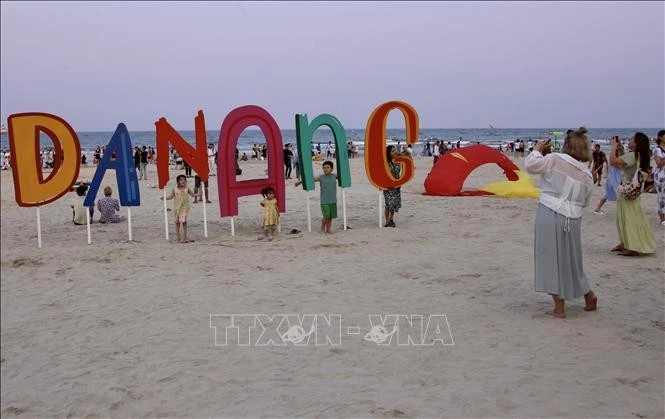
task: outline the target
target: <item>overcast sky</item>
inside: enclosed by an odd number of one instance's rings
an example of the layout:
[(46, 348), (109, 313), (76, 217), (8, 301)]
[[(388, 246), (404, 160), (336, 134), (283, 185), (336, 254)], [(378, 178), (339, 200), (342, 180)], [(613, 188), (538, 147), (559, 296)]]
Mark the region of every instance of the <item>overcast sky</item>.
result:
[[(193, 129), (193, 119), (200, 108), (205, 112), (208, 130), (218, 129), (229, 110), (250, 103), (267, 108), (283, 129), (294, 129), (294, 113), (332, 113), (348, 128), (364, 128), (371, 111), (382, 102), (394, 99), (405, 100), (417, 109), (422, 128), (523, 127), (662, 127), (665, 122), (665, 21), (664, 2), (566, 2), (556, 3), (528, 2), (500, 3), (402, 2), (185, 3), (169, 2), (57, 3), (1, 2), (1, 108), (3, 124), (10, 113), (33, 111), (53, 113), (65, 119), (78, 131), (113, 131), (118, 122), (125, 122), (130, 130), (152, 130), (158, 117), (166, 117), (177, 129)], [(404, 126), (401, 114), (393, 112), (388, 125), (397, 129)]]

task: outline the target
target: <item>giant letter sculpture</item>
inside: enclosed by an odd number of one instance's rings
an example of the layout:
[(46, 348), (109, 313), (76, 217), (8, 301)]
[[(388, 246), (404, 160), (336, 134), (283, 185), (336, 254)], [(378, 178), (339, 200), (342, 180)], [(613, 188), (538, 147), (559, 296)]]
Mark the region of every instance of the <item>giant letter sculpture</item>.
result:
[[(79, 140), (71, 126), (64, 120), (54, 115), (43, 113), (24, 113), (10, 115), (8, 119), (12, 172), (15, 189), (15, 197), (19, 207), (40, 206), (56, 200), (67, 193), (78, 177), (81, 156)], [(54, 163), (52, 171), (46, 179), (43, 179), (40, 146), (40, 135), (42, 131), (50, 137), (54, 145)]]
[(196, 148), (192, 147), (168, 122), (165, 118), (161, 118), (155, 123), (156, 127), (156, 137), (158, 184), (160, 189), (164, 188), (170, 179), (169, 170), (169, 144), (173, 144), (174, 148), (194, 170), (204, 182), (208, 180), (209, 170), (207, 152), (207, 144), (205, 126), (205, 121), (203, 111), (199, 110), (197, 115), (194, 120), (195, 126), (195, 134)]
[(417, 143), (419, 126), (418, 115), (415, 109), (405, 102), (397, 101), (391, 101), (381, 105), (374, 110), (368, 120), (365, 136), (365, 164), (369, 182), (379, 189), (397, 188), (407, 183), (414, 177), (414, 164), (412, 158), (405, 156), (398, 156), (394, 158), (394, 162), (402, 165), (402, 174), (399, 179), (395, 179), (391, 172), (386, 159), (386, 124), (389, 112), (394, 109), (398, 109), (403, 113), (406, 124), (406, 144), (413, 144)]
[[(91, 182), (89, 191), (84, 202), (85, 207), (94, 206), (94, 201), (104, 177), (105, 172), (110, 169), (115, 169), (118, 190), (118, 194), (121, 205), (126, 206), (140, 206), (140, 195), (138, 179), (133, 160), (131, 140), (127, 129), (124, 123), (119, 123), (117, 128), (108, 144), (101, 160)], [(111, 160), (114, 151), (116, 155), (115, 161)]]
[[(223, 121), (219, 138), (217, 171), (218, 179), (218, 189), (221, 217), (238, 215), (238, 197), (260, 194), (261, 190), (268, 186), (272, 186), (275, 190), (279, 211), (283, 213), (286, 209), (285, 200), (285, 177), (283, 167), (283, 144), (280, 130), (274, 118), (264, 109), (258, 106), (248, 105), (233, 109)], [(268, 178), (236, 181), (236, 169), (235, 148), (242, 132), (248, 127), (254, 125), (258, 126), (265, 136), (268, 149)]]
[(335, 144), (338, 179), (338, 183), (340, 187), (351, 187), (351, 176), (348, 155), (346, 151), (347, 146), (346, 141), (345, 131), (338, 119), (331, 115), (327, 114), (322, 114), (313, 119), (310, 124), (306, 115), (295, 114), (297, 147), (299, 158), (299, 163), (302, 179), (303, 189), (308, 191), (314, 189), (314, 181), (313, 168), (311, 156), (313, 134), (320, 126), (328, 126), (332, 131)]

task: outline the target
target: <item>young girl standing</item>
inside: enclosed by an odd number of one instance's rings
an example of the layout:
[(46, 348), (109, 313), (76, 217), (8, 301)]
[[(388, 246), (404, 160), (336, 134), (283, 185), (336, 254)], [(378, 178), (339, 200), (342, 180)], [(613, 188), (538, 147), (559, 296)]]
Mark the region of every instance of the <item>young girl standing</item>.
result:
[[(188, 195), (194, 197), (196, 195), (187, 187), (187, 179), (185, 175), (178, 175), (176, 179), (177, 187), (173, 189), (170, 195), (166, 197), (167, 200), (174, 199), (173, 210), (175, 215), (176, 233), (176, 238), (178, 242), (186, 243), (194, 241), (187, 238), (187, 220), (190, 214), (190, 204)], [(180, 228), (181, 224), (183, 229), (183, 237), (181, 242), (180, 238)], [(159, 198), (163, 200), (163, 196)]]
[(260, 240), (267, 237), (268, 241), (272, 241), (274, 237), (277, 227), (279, 224), (279, 212), (277, 206), (277, 200), (275, 196), (274, 188), (270, 187), (267, 187), (262, 190), (262, 194), (264, 197), (260, 204), (264, 209), (264, 218), (263, 222), (264, 230), (264, 236), (258, 238)]

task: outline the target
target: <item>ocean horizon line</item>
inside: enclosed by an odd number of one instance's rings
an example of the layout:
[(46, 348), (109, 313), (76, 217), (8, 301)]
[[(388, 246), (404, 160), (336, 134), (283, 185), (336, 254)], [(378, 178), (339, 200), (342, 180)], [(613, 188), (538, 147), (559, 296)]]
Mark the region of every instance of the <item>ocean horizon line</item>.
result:
[[(579, 127), (512, 127), (500, 128), (478, 127), (473, 127), (461, 128), (457, 127), (451, 128), (446, 128), (420, 127), (419, 130), (486, 130), (490, 131), (513, 130), (554, 130), (575, 129)], [(625, 130), (629, 129), (644, 130), (658, 130), (663, 128), (657, 127), (593, 127), (585, 126), (589, 130)], [(111, 133), (115, 130), (74, 130), (78, 133)], [(345, 131), (363, 131), (367, 128), (344, 128)], [(156, 130), (142, 130), (129, 130), (129, 132), (156, 132)], [(247, 127), (244, 131), (260, 131), (260, 128)], [(194, 129), (185, 129), (183, 130), (173, 127), (178, 131), (194, 132)], [(407, 128), (386, 128), (386, 130), (400, 130), (405, 131)], [(295, 131), (295, 128), (289, 129), (280, 128), (281, 131)], [(206, 132), (213, 131), (220, 131), (217, 129), (206, 129)]]

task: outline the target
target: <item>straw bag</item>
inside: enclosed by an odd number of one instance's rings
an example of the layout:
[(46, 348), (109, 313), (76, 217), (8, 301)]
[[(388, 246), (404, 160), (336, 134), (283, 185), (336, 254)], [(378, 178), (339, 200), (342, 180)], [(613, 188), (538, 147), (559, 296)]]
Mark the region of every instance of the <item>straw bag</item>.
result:
[(630, 182), (626, 183), (622, 183), (618, 186), (617, 191), (624, 195), (625, 199), (629, 200), (633, 200), (640, 196), (644, 180), (644, 176), (642, 171), (638, 168)]

